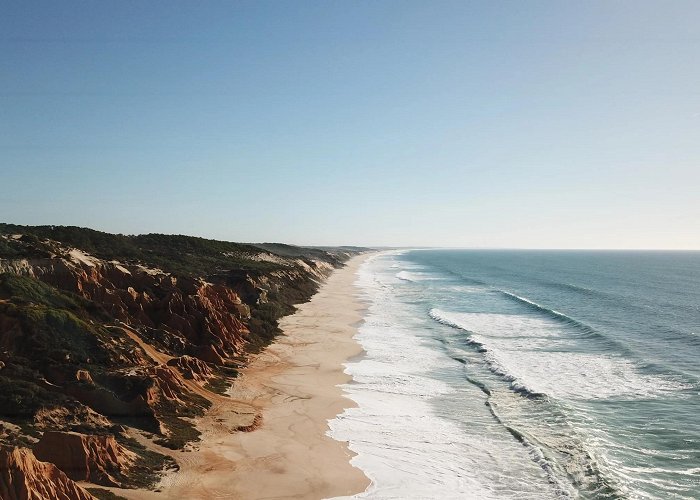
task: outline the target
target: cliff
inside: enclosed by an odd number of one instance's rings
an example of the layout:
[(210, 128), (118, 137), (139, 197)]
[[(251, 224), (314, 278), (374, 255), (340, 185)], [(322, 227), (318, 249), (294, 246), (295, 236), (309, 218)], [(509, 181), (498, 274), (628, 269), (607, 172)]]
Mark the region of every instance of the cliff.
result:
[(128, 470), (136, 463), (136, 454), (128, 450), (117, 442), (113, 435), (92, 436), (74, 433), (51, 431), (45, 431), (34, 449), (34, 455), (39, 460), (53, 463), (70, 478), (76, 481), (87, 481), (101, 485), (122, 487), (127, 481)]
[[(53, 463), (71, 478), (104, 485), (133, 486), (153, 485), (155, 472), (171, 464), (171, 460), (136, 441), (133, 429), (168, 448), (181, 448), (199, 437), (192, 418), (202, 414), (225, 393), (249, 355), (267, 346), (279, 332), (276, 320), (294, 310), (294, 305), (309, 299), (323, 279), (353, 253), (343, 249), (309, 249), (284, 245), (248, 245), (181, 236), (156, 235), (124, 236), (71, 227), (28, 227), (0, 224), (0, 444), (33, 448), (39, 458)], [(250, 426), (260, 419), (251, 409)], [(129, 469), (149, 472), (127, 475)]]
[(27, 448), (0, 448), (0, 500), (42, 500), (46, 499), (65, 500), (94, 500), (93, 496), (70, 479), (53, 464), (39, 461)]

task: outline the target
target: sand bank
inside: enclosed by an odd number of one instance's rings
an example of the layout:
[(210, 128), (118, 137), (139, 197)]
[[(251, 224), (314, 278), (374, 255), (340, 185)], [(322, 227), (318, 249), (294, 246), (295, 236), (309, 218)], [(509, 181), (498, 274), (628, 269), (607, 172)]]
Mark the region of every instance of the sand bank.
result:
[[(343, 373), (343, 362), (363, 351), (353, 338), (364, 308), (356, 297), (355, 274), (364, 257), (352, 258), (345, 268), (335, 271), (310, 302), (301, 305), (296, 313), (283, 319), (280, 324), (284, 333), (245, 369), (230, 391), (231, 401), (219, 398), (209, 413), (197, 422), (203, 438), (194, 451), (171, 453), (181, 466), (180, 471), (164, 477), (159, 493), (144, 491), (112, 490), (129, 498), (174, 498), (189, 499), (210, 498), (270, 499), (293, 498), (316, 499), (355, 494), (365, 490), (370, 482), (361, 471), (348, 463), (353, 454), (345, 444), (326, 436), (327, 421), (355, 403), (345, 397), (338, 385), (350, 381), (349, 376)], [(262, 412), (262, 424), (253, 432), (233, 432), (243, 422), (249, 422), (253, 412)]]

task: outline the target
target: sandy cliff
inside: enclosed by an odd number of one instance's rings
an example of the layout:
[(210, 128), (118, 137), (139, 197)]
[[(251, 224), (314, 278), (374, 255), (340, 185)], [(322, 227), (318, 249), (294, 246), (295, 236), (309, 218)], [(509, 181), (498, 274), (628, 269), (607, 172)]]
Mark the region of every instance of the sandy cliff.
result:
[[(193, 238), (157, 235), (126, 237), (73, 228), (23, 228), (28, 234), (16, 233), (17, 227), (0, 224), (0, 444), (33, 448), (36, 456), (59, 467), (47, 477), (57, 491), (70, 487), (72, 479), (110, 486), (153, 486), (156, 472), (173, 465), (161, 446), (177, 449), (197, 440), (199, 433), (192, 420), (229, 398), (221, 395), (250, 354), (266, 346), (278, 334), (277, 319), (293, 311), (293, 304), (308, 300), (322, 280), (349, 255), (345, 252), (334, 253), (273, 245), (281, 254), (255, 247)], [(244, 401), (226, 401), (236, 405), (240, 417), (233, 430), (253, 429), (261, 419), (256, 407)], [(32, 453), (20, 448), (13, 456), (13, 470), (20, 472), (24, 466), (40, 468)]]
[(94, 500), (93, 496), (79, 486), (53, 464), (39, 461), (28, 448), (0, 448), (0, 499), (5, 500)]
[(114, 436), (106, 435), (99, 436), (65, 432), (48, 431), (43, 433), (41, 438), (34, 448), (34, 455), (39, 460), (53, 463), (70, 478), (76, 481), (88, 481), (99, 485), (120, 487), (125, 484), (129, 468), (133, 466), (137, 458), (136, 454), (119, 445)]

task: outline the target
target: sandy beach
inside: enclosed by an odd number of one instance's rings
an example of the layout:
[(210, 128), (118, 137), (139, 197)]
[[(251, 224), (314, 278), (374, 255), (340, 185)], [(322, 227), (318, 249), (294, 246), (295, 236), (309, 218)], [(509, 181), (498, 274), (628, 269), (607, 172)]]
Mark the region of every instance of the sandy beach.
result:
[[(251, 362), (229, 391), (231, 398), (218, 398), (207, 415), (197, 422), (203, 438), (192, 451), (168, 452), (177, 459), (181, 469), (164, 477), (157, 491), (112, 490), (130, 499), (151, 498), (311, 499), (329, 498), (360, 493), (368, 487), (369, 479), (349, 462), (353, 454), (346, 445), (327, 436), (328, 420), (355, 404), (337, 387), (351, 379), (343, 371), (343, 362), (363, 351), (353, 339), (358, 322), (362, 319), (363, 304), (356, 298), (355, 275), (365, 257), (359, 255), (331, 275), (310, 302), (300, 305), (296, 313), (281, 320), (280, 325), (284, 334)], [(262, 415), (262, 422), (255, 421), (256, 429), (248, 433), (234, 430), (252, 424), (254, 415)]]

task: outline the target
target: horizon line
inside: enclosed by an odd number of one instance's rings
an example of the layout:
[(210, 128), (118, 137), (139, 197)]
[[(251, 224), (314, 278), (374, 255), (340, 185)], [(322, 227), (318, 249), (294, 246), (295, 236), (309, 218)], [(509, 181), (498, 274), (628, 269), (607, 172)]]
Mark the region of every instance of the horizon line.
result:
[(479, 250), (502, 251), (592, 251), (629, 252), (700, 252), (700, 248), (632, 248), (610, 247), (503, 247), (477, 246), (423, 245), (402, 245), (398, 246), (390, 245), (344, 244), (304, 244), (270, 240), (266, 241), (250, 241), (222, 239), (192, 234), (176, 233), (158, 233), (154, 232), (132, 233), (122, 233), (106, 231), (85, 226), (53, 224), (18, 224), (7, 222), (0, 222), (0, 224), (27, 227), (61, 227), (66, 228), (70, 227), (90, 230), (103, 233), (131, 237), (152, 234), (158, 234), (191, 237), (233, 243), (249, 244), (253, 245), (260, 244), (279, 244), (296, 246), (301, 247), (326, 248), (356, 247), (377, 250), (402, 250), (406, 251), (415, 250)]

